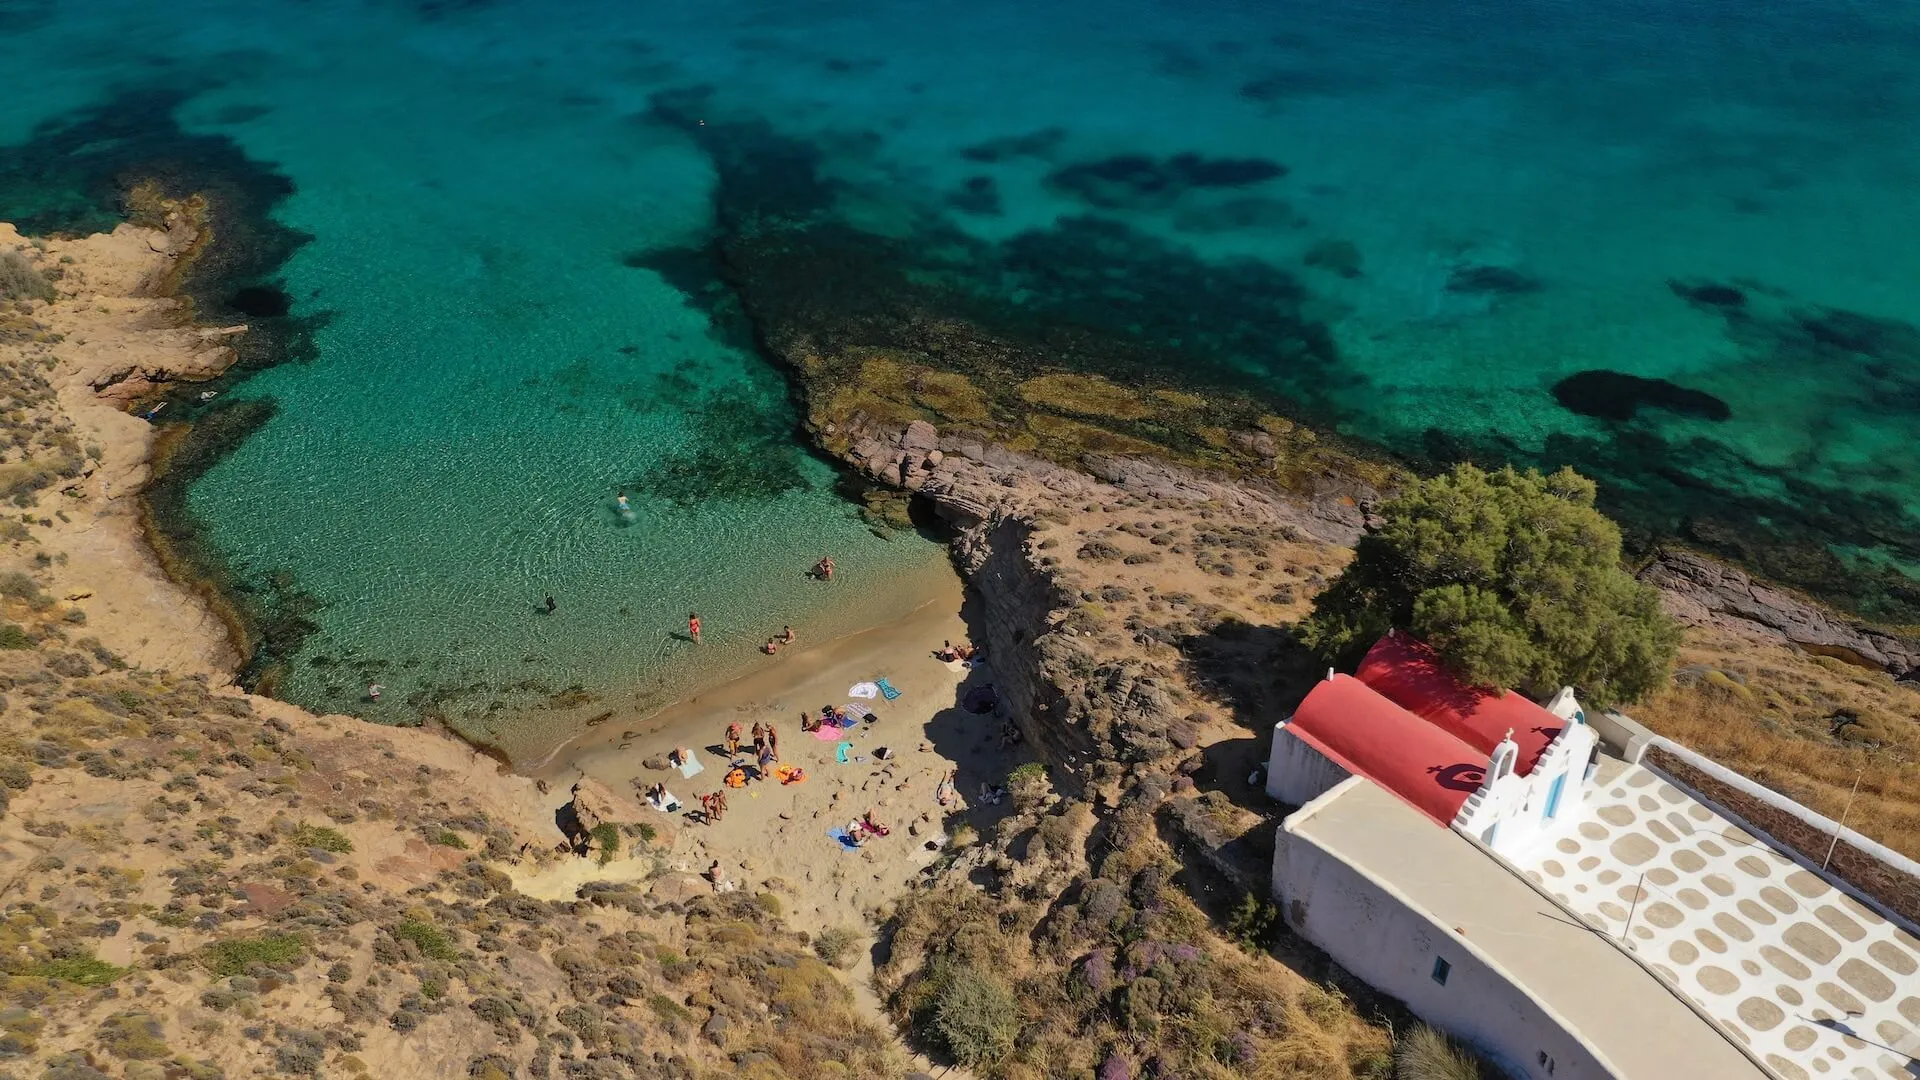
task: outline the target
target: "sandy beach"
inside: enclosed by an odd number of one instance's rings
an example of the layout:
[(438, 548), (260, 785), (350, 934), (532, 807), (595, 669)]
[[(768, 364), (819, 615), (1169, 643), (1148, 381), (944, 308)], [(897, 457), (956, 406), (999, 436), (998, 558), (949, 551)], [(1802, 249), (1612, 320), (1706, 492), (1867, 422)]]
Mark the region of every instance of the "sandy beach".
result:
[[(1022, 748), (1002, 746), (1000, 717), (970, 712), (959, 703), (975, 686), (992, 684), (992, 667), (943, 663), (932, 655), (944, 641), (966, 640), (958, 577), (907, 617), (815, 646), (801, 641), (768, 658), (763, 669), (680, 702), (630, 730), (588, 735), (529, 771), (557, 794), (586, 776), (640, 802), (644, 789), (660, 782), (683, 803), (678, 814), (643, 809), (641, 819), (656, 826), (671, 869), (699, 874), (719, 860), (726, 877), (745, 890), (773, 892), (795, 929), (846, 928), (865, 933), (866, 916), (898, 893), (944, 849), (949, 830), (964, 824), (984, 833), (998, 819), (1005, 804), (976, 806), (981, 783), (1001, 784)], [(722, 740), (730, 722), (749, 732), (756, 722), (774, 725), (781, 762), (804, 769), (804, 781), (784, 785), (769, 777), (728, 792), (728, 811), (717, 824), (700, 821), (698, 796), (722, 789), (728, 763)], [(828, 739), (800, 730), (801, 713), (848, 704), (867, 706), (877, 718)], [(869, 811), (891, 831), (854, 849), (828, 834)], [(675, 769), (648, 768), (680, 746), (694, 750), (703, 770), (689, 779)], [(848, 693), (858, 684), (882, 678), (900, 692), (898, 698), (865, 700)], [(962, 801), (945, 809), (936, 803), (936, 787), (951, 770)], [(574, 884), (549, 870), (522, 888), (570, 892)], [(649, 860), (620, 860), (609, 871), (653, 872)], [(751, 744), (736, 760), (751, 761)]]

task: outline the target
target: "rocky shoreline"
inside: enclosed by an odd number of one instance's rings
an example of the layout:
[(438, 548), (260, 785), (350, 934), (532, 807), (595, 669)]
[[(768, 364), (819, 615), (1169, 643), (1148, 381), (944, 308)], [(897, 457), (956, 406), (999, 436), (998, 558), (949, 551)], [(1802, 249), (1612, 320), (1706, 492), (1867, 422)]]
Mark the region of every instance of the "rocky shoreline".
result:
[[(1059, 734), (1084, 728), (1071, 695), (1048, 635), (1075, 602), (1032, 549), (1035, 514), (1052, 505), (1132, 499), (1178, 505), (1280, 530), (1331, 547), (1350, 547), (1362, 534), (1381, 492), (1364, 482), (1327, 471), (1311, 491), (1295, 493), (1243, 479), (1215, 475), (1148, 456), (1085, 454), (1076, 469), (1013, 451), (965, 433), (946, 434), (924, 419), (901, 426), (876, 421), (858, 411), (838, 420), (817, 418), (819, 442), (866, 478), (922, 496), (957, 530), (953, 548), (958, 565), (979, 590), (987, 639), (994, 647), (1034, 655), (1034, 669), (1016, 679), (1025, 717), (1051, 716), (1057, 722), (1027, 733), (1056, 762), (1089, 756), (1097, 747)], [(1709, 627), (1759, 642), (1787, 645), (1908, 680), (1920, 673), (1920, 641), (1869, 625), (1754, 579), (1744, 571), (1691, 551), (1663, 547), (1639, 572), (1640, 579), (1661, 589), (1665, 607), (1684, 625)], [(1154, 710), (1155, 694), (1125, 676), (1103, 688), (1108, 710)], [(1126, 761), (1127, 746), (1098, 748)]]

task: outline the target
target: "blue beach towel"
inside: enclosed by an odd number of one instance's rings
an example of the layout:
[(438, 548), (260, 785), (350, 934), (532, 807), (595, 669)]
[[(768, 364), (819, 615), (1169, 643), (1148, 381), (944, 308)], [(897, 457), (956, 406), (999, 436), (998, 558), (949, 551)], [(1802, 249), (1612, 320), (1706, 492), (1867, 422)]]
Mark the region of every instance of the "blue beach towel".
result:
[(886, 700), (891, 701), (901, 696), (901, 691), (890, 684), (886, 678), (882, 677), (874, 681)]
[(837, 841), (841, 850), (849, 852), (858, 850), (845, 829), (840, 827), (827, 830), (827, 835)]
[(850, 742), (842, 742), (838, 744), (836, 756), (837, 763), (847, 764), (849, 760), (849, 751), (853, 744)]

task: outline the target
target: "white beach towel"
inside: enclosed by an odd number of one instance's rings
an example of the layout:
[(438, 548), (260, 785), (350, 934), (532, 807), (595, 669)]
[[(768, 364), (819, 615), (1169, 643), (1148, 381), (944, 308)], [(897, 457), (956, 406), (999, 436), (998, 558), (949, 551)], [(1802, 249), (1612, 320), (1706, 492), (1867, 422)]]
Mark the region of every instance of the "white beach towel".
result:
[(875, 699), (881, 694), (879, 688), (875, 682), (860, 682), (850, 687), (847, 693), (849, 697), (860, 699)]
[(677, 812), (680, 808), (680, 800), (670, 792), (665, 792), (660, 798), (648, 798), (654, 809), (669, 813)]
[(699, 760), (695, 751), (689, 750), (684, 761), (679, 764), (678, 768), (684, 778), (691, 778), (704, 770), (704, 766)]

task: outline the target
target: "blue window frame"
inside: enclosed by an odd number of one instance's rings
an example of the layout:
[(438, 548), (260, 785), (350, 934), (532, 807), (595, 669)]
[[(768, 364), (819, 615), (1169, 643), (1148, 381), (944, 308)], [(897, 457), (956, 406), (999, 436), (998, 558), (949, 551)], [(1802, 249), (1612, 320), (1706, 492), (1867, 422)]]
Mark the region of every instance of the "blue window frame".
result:
[(1432, 979), (1443, 987), (1446, 983), (1452, 966), (1445, 958), (1436, 956), (1434, 962), (1431, 974)]

